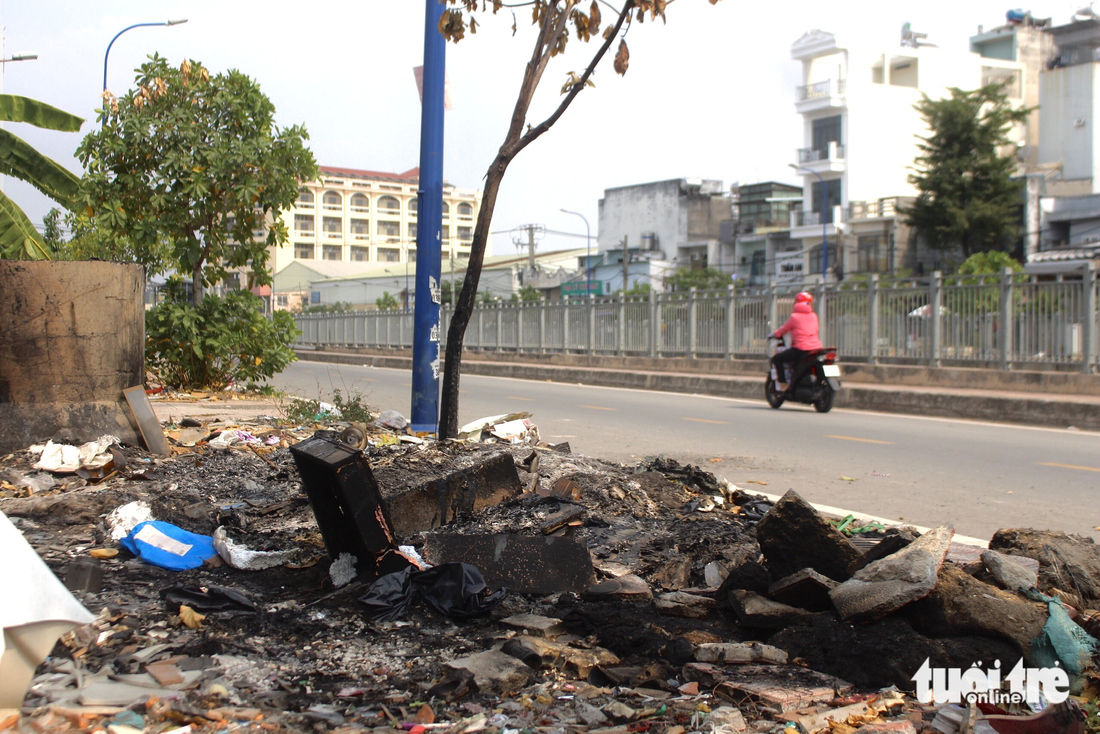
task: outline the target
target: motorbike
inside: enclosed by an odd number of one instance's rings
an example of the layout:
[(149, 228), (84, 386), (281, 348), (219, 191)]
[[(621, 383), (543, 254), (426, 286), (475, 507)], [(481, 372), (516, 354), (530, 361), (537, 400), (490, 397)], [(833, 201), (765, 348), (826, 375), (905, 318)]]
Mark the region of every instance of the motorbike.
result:
[[(812, 405), (818, 413), (828, 413), (832, 408), (836, 392), (841, 388), (840, 375), (840, 367), (834, 363), (837, 356), (836, 347), (827, 347), (809, 353), (795, 364), (785, 366), (788, 388), (785, 392), (777, 389), (778, 376), (776, 367), (769, 364), (769, 373), (765, 383), (765, 397), (770, 407), (777, 409), (787, 400)], [(769, 336), (769, 340), (777, 341), (776, 354), (785, 348), (781, 339)]]

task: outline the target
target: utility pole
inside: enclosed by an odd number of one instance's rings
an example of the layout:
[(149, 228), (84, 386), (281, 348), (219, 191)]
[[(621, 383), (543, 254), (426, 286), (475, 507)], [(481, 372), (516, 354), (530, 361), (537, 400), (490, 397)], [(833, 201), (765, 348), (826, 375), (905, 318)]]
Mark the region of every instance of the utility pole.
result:
[(624, 235), (622, 242), (622, 267), (623, 271), (622, 278), (623, 282), (622, 289), (625, 292), (628, 288), (628, 269), (629, 261), (628, 240), (628, 236)]
[(530, 271), (533, 275), (535, 271), (535, 250), (536, 246), (535, 241), (535, 225), (529, 224), (527, 226), (528, 242), (528, 263)]

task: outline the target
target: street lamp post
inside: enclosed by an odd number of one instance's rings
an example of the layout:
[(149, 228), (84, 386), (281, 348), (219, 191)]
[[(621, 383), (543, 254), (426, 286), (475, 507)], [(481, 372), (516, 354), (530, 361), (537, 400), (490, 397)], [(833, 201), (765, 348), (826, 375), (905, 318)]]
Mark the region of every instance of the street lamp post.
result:
[(132, 25), (122, 30), (114, 36), (108, 46), (105, 53), (104, 64), (103, 83), (102, 87), (103, 91), (107, 91), (107, 73), (109, 53), (114, 42), (124, 33), (135, 28), (149, 26), (171, 26), (186, 23), (188, 19), (178, 19), (174, 20), (169, 20), (165, 22), (147, 23), (140, 23)]
[[(586, 226), (586, 245), (587, 249), (586, 260), (586, 298), (591, 294), (591, 269), (590, 236), (590, 228), (587, 219), (581, 213), (563, 209), (560, 209), (561, 212), (575, 215), (581, 217)], [(624, 282), (624, 289), (626, 287)]]
[[(793, 164), (787, 164), (796, 170), (803, 171), (817, 177), (822, 187), (822, 210), (821, 215), (823, 231), (822, 254), (822, 269), (823, 285), (827, 280), (827, 233), (826, 208), (828, 203), (825, 183), (824, 179), (819, 173), (804, 167)], [(838, 247), (838, 257), (840, 255)]]

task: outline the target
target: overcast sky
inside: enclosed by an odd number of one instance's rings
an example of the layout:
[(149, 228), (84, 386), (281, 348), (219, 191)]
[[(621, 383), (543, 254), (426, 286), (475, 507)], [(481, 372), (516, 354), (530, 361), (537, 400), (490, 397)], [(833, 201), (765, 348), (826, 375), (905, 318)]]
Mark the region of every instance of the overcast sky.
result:
[[(607, 58), (594, 77), (596, 88), (585, 90), (556, 125), (511, 163), (493, 217), (494, 255), (515, 252), (508, 230), (527, 223), (584, 235), (584, 222), (559, 210), (577, 210), (587, 217), (595, 239), (599, 198), (605, 188), (679, 177), (699, 177), (746, 183), (771, 180), (799, 183), (787, 165), (803, 142), (793, 100), (801, 69), (790, 57), (790, 46), (803, 32), (815, 28), (869, 39), (863, 46), (894, 47), (906, 20), (940, 46), (964, 49), (980, 23), (987, 29), (1002, 25), (1009, 3), (979, 0), (769, 2), (678, 0), (668, 6), (668, 23), (635, 24), (629, 31), (630, 70), (618, 78)], [(92, 129), (102, 81), (104, 52), (113, 35), (130, 24), (187, 17), (184, 26), (136, 28), (121, 36), (111, 50), (107, 86), (119, 96), (133, 83), (134, 69), (155, 51), (175, 63), (192, 57), (214, 71), (236, 68), (257, 79), (276, 107), (279, 125), (305, 124), (311, 149), (321, 165), (399, 172), (418, 166), (420, 111), (412, 68), (423, 63), (424, 2), (420, 0), (361, 0), (357, 2), (252, 2), (248, 0), (139, 1), (135, 0), (0, 0), (0, 22), (5, 28), (4, 56), (37, 52), (38, 60), (2, 64), (4, 92), (37, 98), (87, 119), (82, 132)], [(513, 38), (511, 12), (486, 17), (478, 33), (446, 48), (452, 108), (446, 115), (444, 179), (461, 188), (481, 188), (485, 171), (503, 139), (532, 40), (529, 9), (515, 11), (520, 32)], [(535, 125), (555, 108), (567, 72), (582, 70), (596, 46), (570, 41), (566, 54), (551, 61), (528, 121)], [(79, 172), (73, 153), (81, 137), (7, 123), (8, 128), (45, 153)], [(52, 204), (29, 186), (8, 178), (3, 188), (37, 224)], [(1079, 4), (1059, 0), (1032, 5), (1033, 14), (1065, 24)], [(547, 235), (541, 246), (551, 249), (584, 245), (584, 239)]]

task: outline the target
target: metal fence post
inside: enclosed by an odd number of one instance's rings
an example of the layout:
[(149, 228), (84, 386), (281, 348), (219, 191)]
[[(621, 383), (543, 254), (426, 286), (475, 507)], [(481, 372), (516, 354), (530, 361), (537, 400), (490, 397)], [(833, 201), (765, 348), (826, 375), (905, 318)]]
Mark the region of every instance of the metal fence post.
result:
[(524, 319), (525, 303), (521, 301), (515, 304), (517, 328), (517, 341), (516, 348), (517, 352), (522, 352), (524, 345), (524, 327), (523, 323)]
[(1097, 340), (1100, 336), (1097, 332), (1097, 311), (1098, 307), (1096, 290), (1097, 280), (1097, 272), (1093, 262), (1089, 261), (1083, 277), (1084, 297), (1084, 316), (1085, 322), (1083, 332), (1083, 366), (1082, 371), (1087, 374), (1091, 374), (1093, 369), (1093, 363), (1096, 359), (1098, 350)]
[(734, 322), (735, 314), (735, 287), (731, 284), (727, 285), (726, 304), (727, 346), (727, 358), (732, 360), (734, 358), (735, 326)]
[(697, 354), (697, 289), (692, 286), (689, 290), (688, 314), (689, 338), (688, 352), (691, 358), (695, 358)]
[(594, 354), (594, 349), (595, 343), (594, 339), (595, 331), (595, 297), (589, 293), (587, 301), (587, 354), (591, 355)]
[(778, 322), (778, 305), (777, 290), (774, 285), (767, 286), (768, 310), (767, 317), (768, 321), (767, 325), (769, 333), (777, 329), (780, 325)]
[(623, 357), (626, 352), (626, 296), (625, 291), (619, 293), (619, 302), (617, 311), (618, 321), (618, 354)]
[(827, 308), (826, 297), (828, 292), (827, 285), (824, 280), (818, 284), (818, 299), (819, 337), (823, 345), (827, 343)]
[(655, 290), (651, 290), (649, 294), (650, 318), (650, 323), (649, 356), (655, 358), (659, 356), (660, 324), (660, 312), (658, 304), (658, 294)]
[(878, 274), (871, 274), (868, 286), (868, 364), (877, 364), (877, 351), (879, 324), (879, 300), (878, 296), (879, 278)]
[(546, 312), (548, 305), (548, 301), (540, 299), (538, 303), (538, 353), (546, 353), (545, 337), (546, 325)]
[(503, 324), (504, 302), (499, 300), (496, 304), (496, 334), (495, 347), (498, 352), (501, 350), (503, 331)]
[(1006, 267), (1001, 273), (1000, 292), (1000, 325), (1001, 369), (1007, 370), (1011, 368), (1013, 324), (1014, 319), (1013, 306), (1012, 277), (1013, 273), (1011, 269)]
[(929, 363), (932, 368), (941, 366), (942, 342), (942, 324), (943, 320), (942, 311), (943, 280), (941, 271), (934, 271), (932, 275), (929, 298), (930, 322), (931, 329), (929, 355)]
[(567, 294), (563, 299), (562, 334), (563, 334), (562, 343), (562, 347), (563, 353), (569, 353), (570, 343), (570, 298)]

